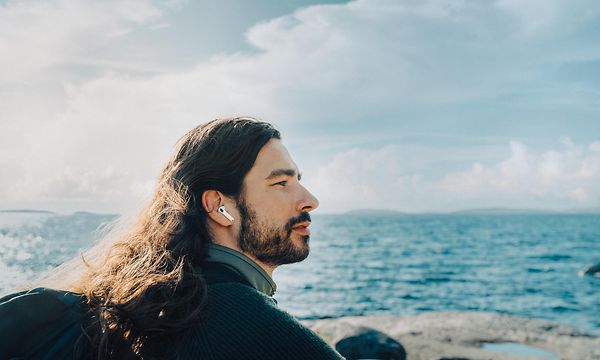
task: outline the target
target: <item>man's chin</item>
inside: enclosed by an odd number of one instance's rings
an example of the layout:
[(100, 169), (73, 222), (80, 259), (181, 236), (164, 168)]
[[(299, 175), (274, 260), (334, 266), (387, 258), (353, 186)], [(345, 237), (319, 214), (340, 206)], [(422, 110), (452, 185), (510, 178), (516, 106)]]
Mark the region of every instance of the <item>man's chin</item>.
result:
[(308, 236), (302, 238), (303, 243), (302, 248), (299, 255), (300, 260), (297, 261), (302, 261), (306, 259), (308, 256), (310, 251), (309, 242), (310, 237)]
[(304, 261), (308, 256), (308, 251), (301, 253), (294, 254), (296, 255), (292, 258), (288, 258), (281, 262), (280, 265), (297, 263), (300, 262)]
[(299, 235), (297, 236), (298, 240), (294, 241), (290, 241), (297, 246), (295, 247), (297, 248), (302, 248), (303, 253), (305, 251), (308, 257), (309, 248), (310, 236), (308, 235)]
[(308, 256), (310, 251), (309, 242), (310, 236), (301, 236), (299, 240), (299, 244), (295, 242), (291, 242), (294, 244), (294, 254), (293, 259), (288, 257), (286, 264), (296, 263), (305, 260)]

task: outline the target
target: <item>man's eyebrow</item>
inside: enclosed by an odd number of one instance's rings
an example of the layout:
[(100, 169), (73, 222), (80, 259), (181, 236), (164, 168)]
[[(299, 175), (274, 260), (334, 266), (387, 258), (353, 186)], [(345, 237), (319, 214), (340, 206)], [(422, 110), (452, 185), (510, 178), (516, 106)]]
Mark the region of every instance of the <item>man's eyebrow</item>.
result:
[(297, 174), (298, 180), (301, 180), (301, 173), (296, 173), (297, 172), (293, 169), (285, 169), (281, 168), (283, 169), (276, 169), (272, 171), (271, 172), (265, 179), (266, 180), (270, 180), (274, 179), (283, 175), (291, 177), (293, 177)]

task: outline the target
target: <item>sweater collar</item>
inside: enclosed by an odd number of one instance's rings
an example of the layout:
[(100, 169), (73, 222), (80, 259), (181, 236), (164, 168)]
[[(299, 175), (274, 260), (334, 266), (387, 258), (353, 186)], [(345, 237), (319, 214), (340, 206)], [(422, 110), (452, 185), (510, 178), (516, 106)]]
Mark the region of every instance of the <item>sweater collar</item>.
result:
[(253, 260), (244, 254), (233, 249), (220, 245), (209, 242), (207, 255), (203, 261), (210, 262), (222, 263), (232, 267), (245, 277), (253, 287), (269, 296), (273, 296), (276, 290), (276, 284), (264, 269), (263, 269)]

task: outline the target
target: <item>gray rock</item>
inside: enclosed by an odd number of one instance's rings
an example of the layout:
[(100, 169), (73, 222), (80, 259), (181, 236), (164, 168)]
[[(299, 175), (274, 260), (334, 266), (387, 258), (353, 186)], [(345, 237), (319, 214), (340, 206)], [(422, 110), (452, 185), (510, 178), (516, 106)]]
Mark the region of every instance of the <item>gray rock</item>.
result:
[(580, 272), (580, 275), (587, 275), (591, 276), (600, 277), (600, 263), (598, 264), (590, 265), (590, 266)]
[(356, 335), (344, 338), (334, 344), (337, 351), (349, 360), (358, 359), (371, 359), (394, 360), (406, 360), (406, 352), (400, 343), (388, 336), (376, 330), (367, 328), (360, 328)]
[(406, 352), (403, 346), (396, 340), (384, 333), (369, 327), (353, 325), (349, 323), (341, 321), (342, 322), (331, 322), (327, 323), (315, 330), (331, 344), (335, 347), (336, 350), (348, 360), (361, 359), (406, 360)]
[(326, 341), (334, 347), (343, 339), (355, 336), (362, 332), (361, 328), (379, 332), (399, 342), (406, 351), (406, 360), (457, 359), (487, 360), (538, 359), (540, 357), (523, 356), (493, 351), (482, 348), (483, 343), (513, 343), (531, 346), (554, 353), (558, 358), (574, 360), (600, 360), (600, 337), (584, 333), (566, 325), (554, 323), (547, 320), (523, 318), (491, 313), (467, 313), (433, 312), (410, 317), (399, 317), (390, 315), (353, 316), (334, 319), (303, 321), (305, 325), (317, 332)]

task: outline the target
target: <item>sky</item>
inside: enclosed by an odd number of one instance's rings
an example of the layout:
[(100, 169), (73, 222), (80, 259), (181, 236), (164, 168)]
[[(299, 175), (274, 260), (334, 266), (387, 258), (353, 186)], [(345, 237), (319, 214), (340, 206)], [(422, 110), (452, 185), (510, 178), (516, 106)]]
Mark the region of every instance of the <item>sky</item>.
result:
[(157, 176), (179, 137), (198, 124), (223, 116), (254, 116), (273, 123), (282, 132), (283, 140), (303, 174), (303, 184), (320, 199), (319, 213), (339, 213), (355, 209), (390, 209), (409, 212), (442, 212), (476, 208), (505, 208), (558, 210), (600, 208), (600, 3), (593, 0), (506, 0), (488, 1), (366, 0), (329, 2), (260, 0), (154, 1), (9, 0), (0, 2), (0, 209), (42, 209), (60, 212), (85, 211), (120, 213), (136, 212), (150, 198)]

